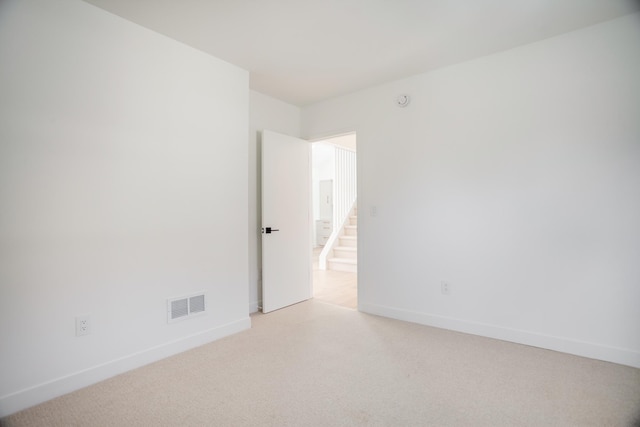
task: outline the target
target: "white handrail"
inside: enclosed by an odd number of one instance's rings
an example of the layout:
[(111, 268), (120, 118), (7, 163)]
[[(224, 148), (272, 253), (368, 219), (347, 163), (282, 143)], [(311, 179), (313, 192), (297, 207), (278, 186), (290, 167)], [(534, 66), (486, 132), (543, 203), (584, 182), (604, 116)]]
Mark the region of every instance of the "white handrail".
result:
[(350, 217), (352, 213), (355, 209), (357, 203), (358, 202), (354, 200), (352, 207), (347, 213), (341, 223), (340, 227), (332, 232), (321, 252), (319, 258), (319, 270), (327, 270), (327, 260), (332, 252), (338, 241), (339, 237), (343, 235), (343, 230), (345, 225), (349, 225)]

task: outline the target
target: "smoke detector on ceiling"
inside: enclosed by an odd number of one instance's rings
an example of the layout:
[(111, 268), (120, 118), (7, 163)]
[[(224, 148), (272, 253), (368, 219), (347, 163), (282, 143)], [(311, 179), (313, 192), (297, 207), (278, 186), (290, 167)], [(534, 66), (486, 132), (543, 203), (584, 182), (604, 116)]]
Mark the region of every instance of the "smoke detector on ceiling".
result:
[(396, 99), (396, 104), (397, 106), (402, 108), (408, 106), (410, 102), (410, 98), (409, 95), (403, 94), (401, 95), (399, 95)]

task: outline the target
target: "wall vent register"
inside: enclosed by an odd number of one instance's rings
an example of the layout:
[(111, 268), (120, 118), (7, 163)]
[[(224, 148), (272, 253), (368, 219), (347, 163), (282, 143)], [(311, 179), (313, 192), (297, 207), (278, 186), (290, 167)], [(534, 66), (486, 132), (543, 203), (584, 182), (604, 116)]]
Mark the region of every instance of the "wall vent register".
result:
[(182, 297), (173, 298), (167, 299), (168, 323), (193, 317), (204, 313), (206, 308), (205, 301), (205, 293), (200, 293)]

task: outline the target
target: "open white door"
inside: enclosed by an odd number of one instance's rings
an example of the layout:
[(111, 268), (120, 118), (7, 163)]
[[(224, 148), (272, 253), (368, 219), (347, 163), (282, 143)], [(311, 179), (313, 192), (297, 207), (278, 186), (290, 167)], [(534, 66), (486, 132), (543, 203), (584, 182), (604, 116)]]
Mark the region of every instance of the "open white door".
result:
[(310, 190), (310, 145), (307, 141), (269, 131), (263, 131), (262, 138), (262, 304), (264, 314), (308, 299), (312, 297)]

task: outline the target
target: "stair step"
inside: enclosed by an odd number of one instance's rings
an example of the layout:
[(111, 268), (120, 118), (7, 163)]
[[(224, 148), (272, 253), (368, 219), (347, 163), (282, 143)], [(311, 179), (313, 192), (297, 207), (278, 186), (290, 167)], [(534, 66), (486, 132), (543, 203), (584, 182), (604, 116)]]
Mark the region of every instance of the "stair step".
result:
[(347, 264), (357, 265), (357, 260), (349, 258), (339, 258), (336, 257), (328, 259), (329, 262), (337, 262)]
[(330, 270), (350, 272), (357, 272), (357, 260), (348, 258), (331, 258), (327, 260), (328, 262), (328, 269)]
[(347, 247), (357, 247), (357, 236), (340, 236), (339, 238), (339, 242), (340, 246)]
[(357, 216), (350, 216), (349, 219), (350, 225), (358, 226), (357, 225)]
[(333, 252), (335, 257), (338, 258), (342, 258), (357, 259), (357, 248), (355, 247), (351, 247), (337, 246), (339, 247), (334, 247)]
[(357, 234), (357, 226), (355, 225), (345, 225), (344, 228), (345, 234), (348, 236), (356, 236)]

